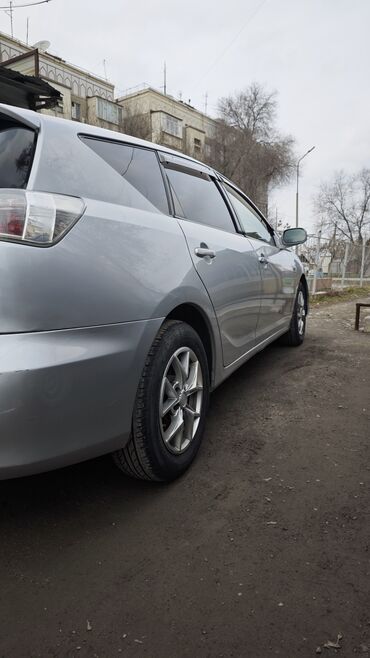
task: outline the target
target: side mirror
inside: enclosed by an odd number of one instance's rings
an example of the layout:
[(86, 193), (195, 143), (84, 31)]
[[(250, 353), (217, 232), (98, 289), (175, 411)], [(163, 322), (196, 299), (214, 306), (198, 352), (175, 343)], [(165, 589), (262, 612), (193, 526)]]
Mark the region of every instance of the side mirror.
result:
[(297, 245), (302, 244), (307, 240), (307, 233), (305, 229), (301, 228), (290, 228), (283, 231), (282, 241), (285, 246), (289, 247)]

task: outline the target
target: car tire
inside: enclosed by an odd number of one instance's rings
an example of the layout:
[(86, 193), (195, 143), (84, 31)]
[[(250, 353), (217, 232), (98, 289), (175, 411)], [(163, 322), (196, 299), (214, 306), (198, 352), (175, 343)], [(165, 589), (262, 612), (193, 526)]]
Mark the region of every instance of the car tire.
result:
[(209, 372), (207, 358), (203, 344), (198, 334), (186, 323), (174, 320), (169, 320), (164, 322), (153, 343), (146, 360), (139, 384), (134, 408), (131, 437), (126, 447), (114, 453), (115, 462), (124, 473), (137, 478), (156, 481), (172, 481), (186, 471), (196, 456), (202, 440), (209, 401)]
[(307, 304), (307, 296), (305, 287), (301, 280), (298, 287), (294, 307), (293, 313), (290, 324), (289, 331), (281, 337), (281, 343), (285, 345), (295, 347), (301, 345), (304, 341), (306, 326)]

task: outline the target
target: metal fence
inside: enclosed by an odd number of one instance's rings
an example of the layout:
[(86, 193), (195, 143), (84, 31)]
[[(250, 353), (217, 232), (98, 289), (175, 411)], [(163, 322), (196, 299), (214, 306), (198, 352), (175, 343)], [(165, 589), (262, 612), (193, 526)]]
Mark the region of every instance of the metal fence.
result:
[(360, 244), (333, 238), (325, 238), (320, 233), (315, 235), (309, 235), (307, 242), (299, 248), (298, 253), (303, 263), (309, 284), (311, 294), (321, 293), (335, 289), (341, 289), (349, 287), (362, 287), (370, 284), (370, 240), (365, 240)]

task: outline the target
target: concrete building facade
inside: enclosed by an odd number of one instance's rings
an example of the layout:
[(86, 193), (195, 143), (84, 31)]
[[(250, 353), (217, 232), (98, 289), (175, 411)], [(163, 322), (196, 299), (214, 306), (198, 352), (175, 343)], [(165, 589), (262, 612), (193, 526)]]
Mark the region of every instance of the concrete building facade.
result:
[(0, 67), (8, 68), (28, 76), (33, 76), (46, 81), (62, 94), (62, 98), (54, 108), (40, 111), (63, 118), (75, 120), (121, 132), (126, 132), (181, 151), (200, 159), (206, 159), (210, 142), (214, 136), (216, 123), (212, 118), (188, 104), (147, 85), (115, 100), (115, 89), (112, 83), (82, 69), (45, 50), (29, 45), (0, 32)]
[(127, 126), (127, 130), (136, 131), (142, 137), (154, 142), (186, 153), (201, 160), (207, 157), (210, 142), (215, 134), (216, 121), (183, 101), (174, 98), (148, 86), (144, 86), (144, 88), (128, 93), (117, 100), (118, 105), (123, 108), (123, 127)]
[[(212, 163), (218, 150), (219, 133), (217, 129), (220, 125), (217, 120), (196, 109), (192, 105), (147, 85), (127, 91), (125, 95), (115, 100), (115, 89), (113, 84), (66, 61), (59, 57), (48, 52), (48, 42), (42, 42), (33, 47), (0, 32), (0, 69), (7, 68), (25, 76), (33, 76), (40, 82), (46, 82), (61, 94), (61, 98), (55, 98), (53, 103), (39, 111), (68, 119), (74, 120), (142, 138), (158, 144), (172, 148), (202, 161)], [(258, 190), (254, 191), (254, 199), (258, 206), (267, 213), (267, 183), (262, 182)]]
[(118, 131), (121, 130), (121, 110), (114, 100), (114, 85), (101, 78), (67, 62), (61, 58), (50, 53), (30, 46), (7, 35), (0, 32), (0, 66), (12, 69), (26, 75), (38, 77), (45, 80), (62, 94), (62, 99), (55, 108), (41, 111), (68, 119), (76, 120)]

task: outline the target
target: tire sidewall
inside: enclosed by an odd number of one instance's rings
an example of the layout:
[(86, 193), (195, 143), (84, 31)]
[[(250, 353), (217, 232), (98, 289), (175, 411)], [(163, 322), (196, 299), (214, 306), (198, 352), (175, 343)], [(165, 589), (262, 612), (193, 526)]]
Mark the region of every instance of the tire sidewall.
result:
[(304, 340), (305, 336), (306, 328), (306, 314), (304, 320), (304, 327), (302, 335), (299, 331), (298, 326), (298, 298), (300, 291), (303, 294), (305, 302), (305, 310), (307, 307), (306, 293), (302, 282), (300, 282), (297, 292), (295, 301), (294, 312), (292, 320), (292, 327), (294, 334), (295, 339), (298, 344), (302, 344)]
[[(182, 322), (177, 322), (170, 325), (163, 334), (152, 357), (147, 374), (147, 382), (140, 412), (139, 410), (140, 428), (146, 439), (146, 450), (153, 469), (159, 480), (171, 480), (180, 476), (190, 465), (198, 452), (204, 430), (209, 400), (209, 375), (207, 359), (202, 342), (194, 330), (188, 325)], [(174, 352), (181, 347), (187, 347), (193, 350), (199, 361), (202, 370), (203, 380), (203, 396), (200, 420), (196, 433), (189, 446), (185, 452), (179, 455), (170, 452), (164, 443), (161, 432), (159, 415), (160, 393), (163, 375), (170, 359)], [(134, 415), (134, 433), (136, 424)]]

